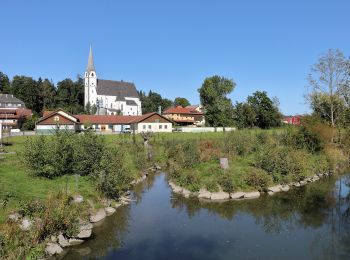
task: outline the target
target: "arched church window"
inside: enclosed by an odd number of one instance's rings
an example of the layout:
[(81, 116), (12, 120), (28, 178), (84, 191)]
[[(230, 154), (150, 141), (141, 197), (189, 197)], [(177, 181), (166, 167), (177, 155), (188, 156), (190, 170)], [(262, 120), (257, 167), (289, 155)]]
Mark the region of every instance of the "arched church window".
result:
[(94, 73), (91, 73), (91, 76), (94, 77)]

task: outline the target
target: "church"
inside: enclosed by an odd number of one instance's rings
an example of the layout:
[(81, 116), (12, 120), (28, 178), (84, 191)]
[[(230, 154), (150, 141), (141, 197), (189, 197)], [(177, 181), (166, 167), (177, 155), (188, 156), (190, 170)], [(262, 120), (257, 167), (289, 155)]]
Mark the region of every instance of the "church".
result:
[(85, 87), (84, 88), (84, 103), (85, 107), (96, 108), (96, 114), (101, 115), (142, 115), (141, 102), (134, 83), (122, 81), (116, 81), (99, 79), (95, 69), (92, 50), (90, 45), (90, 50), (87, 67), (84, 78)]

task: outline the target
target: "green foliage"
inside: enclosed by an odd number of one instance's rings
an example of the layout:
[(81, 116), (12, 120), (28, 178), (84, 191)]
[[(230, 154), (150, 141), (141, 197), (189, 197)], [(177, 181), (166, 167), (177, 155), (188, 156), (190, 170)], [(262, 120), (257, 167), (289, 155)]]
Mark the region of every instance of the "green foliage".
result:
[(9, 94), (11, 93), (10, 82), (10, 81), (7, 75), (6, 75), (2, 72), (0, 72), (0, 93), (5, 93)]
[(94, 172), (93, 177), (99, 190), (104, 194), (110, 198), (118, 198), (126, 191), (130, 188), (130, 184), (132, 180), (132, 176), (128, 172), (128, 171), (125, 159), (125, 150), (121, 145), (120, 147), (106, 150), (105, 151)]
[(176, 97), (174, 101), (174, 106), (180, 106), (185, 107), (190, 106), (190, 102), (185, 98), (180, 97)]
[(251, 128), (257, 125), (257, 116), (255, 112), (251, 106), (247, 103), (240, 102), (242, 103), (237, 102), (234, 108), (234, 110), (233, 117), (235, 126), (240, 129), (247, 128)]
[(233, 178), (230, 173), (229, 171), (222, 171), (221, 169), (222, 173), (220, 175), (218, 182), (218, 184), (222, 187), (223, 191), (231, 193), (234, 191), (234, 183)]
[(22, 131), (33, 131), (35, 128), (35, 124), (37, 120), (38, 122), (38, 116), (34, 115), (33, 116), (26, 118), (23, 123), (21, 127), (20, 127)]
[(265, 171), (260, 169), (254, 168), (252, 168), (250, 172), (246, 175), (244, 180), (246, 184), (253, 188), (258, 190), (261, 191), (265, 190), (272, 181), (271, 176)]
[(139, 94), (142, 107), (142, 112), (143, 114), (151, 112), (158, 112), (159, 107), (161, 107), (162, 111), (172, 106), (173, 102), (172, 101), (162, 97), (161, 95), (155, 92), (149, 91), (148, 95), (147, 96), (144, 92), (140, 91)]
[(252, 111), (251, 113), (256, 115), (256, 126), (257, 126), (263, 129), (268, 129), (268, 128), (280, 126), (281, 122), (281, 115), (279, 112), (277, 107), (272, 100), (268, 97), (266, 92), (265, 91), (261, 92), (260, 91), (256, 91), (252, 96), (248, 96), (247, 101), (248, 105), (250, 106)]
[(245, 156), (249, 154), (253, 151), (254, 145), (256, 142), (256, 137), (252, 133), (245, 131), (234, 131), (227, 134), (223, 141), (223, 146), (225, 150), (229, 155), (232, 153), (239, 156)]
[(223, 126), (231, 126), (233, 123), (232, 119), (233, 113), (233, 109), (231, 101), (227, 96), (229, 94), (233, 91), (236, 84), (231, 80), (218, 76), (213, 76), (205, 79), (202, 85), (198, 90), (200, 97), (201, 103), (205, 109), (205, 114), (206, 124), (210, 126), (216, 127)]

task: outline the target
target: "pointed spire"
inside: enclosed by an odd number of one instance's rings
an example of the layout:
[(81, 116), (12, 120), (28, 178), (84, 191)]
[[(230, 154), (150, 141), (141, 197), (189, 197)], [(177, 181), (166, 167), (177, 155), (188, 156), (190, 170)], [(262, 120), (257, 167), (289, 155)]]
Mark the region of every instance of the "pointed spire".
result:
[(95, 71), (94, 63), (93, 58), (92, 48), (90, 44), (90, 49), (88, 62), (87, 69), (88, 72), (93, 71)]

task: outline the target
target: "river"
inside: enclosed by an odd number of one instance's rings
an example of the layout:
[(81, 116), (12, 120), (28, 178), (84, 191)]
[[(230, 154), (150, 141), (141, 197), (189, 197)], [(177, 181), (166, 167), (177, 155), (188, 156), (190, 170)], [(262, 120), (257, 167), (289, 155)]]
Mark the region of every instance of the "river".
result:
[(70, 249), (63, 259), (88, 259), (92, 258), (115, 259), (226, 259), (350, 259), (350, 175), (345, 175), (322, 180), (304, 187), (271, 196), (263, 196), (257, 200), (234, 201), (219, 203), (200, 202), (196, 199), (186, 199), (178, 195), (173, 194), (167, 183), (165, 174), (159, 174), (148, 177), (145, 182), (136, 186), (133, 193), (134, 202), (129, 205), (119, 208), (115, 214), (107, 218), (94, 229), (94, 237), (90, 240), (79, 246)]

